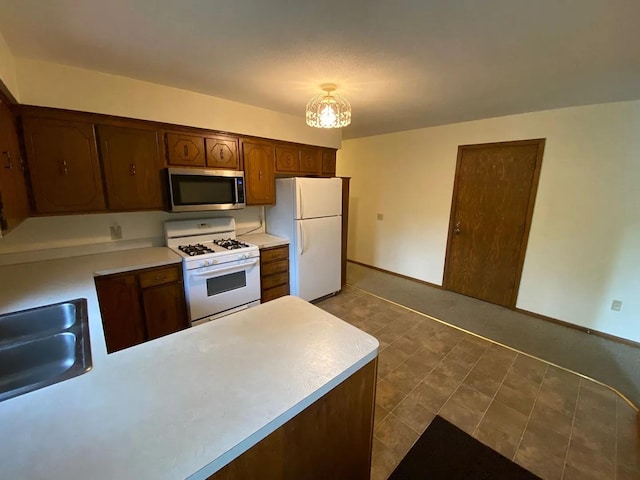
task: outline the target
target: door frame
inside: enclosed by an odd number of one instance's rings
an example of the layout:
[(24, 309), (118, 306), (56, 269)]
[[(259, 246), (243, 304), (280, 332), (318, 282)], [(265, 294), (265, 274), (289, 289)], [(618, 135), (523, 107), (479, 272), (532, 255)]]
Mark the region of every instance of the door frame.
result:
[(470, 150), (498, 147), (537, 145), (538, 146), (533, 175), (525, 222), (516, 269), (516, 277), (513, 292), (507, 308), (515, 309), (516, 305), (531, 225), (539, 181), (545, 144), (547, 139), (544, 138), (477, 144), (459, 145), (458, 149), (453, 191), (450, 212), (450, 218), (449, 222), (442, 284), (444, 289), (450, 290), (450, 282), (449, 257), (451, 252), (452, 234), (455, 225), (454, 216), (458, 192), (462, 156), (465, 151)]

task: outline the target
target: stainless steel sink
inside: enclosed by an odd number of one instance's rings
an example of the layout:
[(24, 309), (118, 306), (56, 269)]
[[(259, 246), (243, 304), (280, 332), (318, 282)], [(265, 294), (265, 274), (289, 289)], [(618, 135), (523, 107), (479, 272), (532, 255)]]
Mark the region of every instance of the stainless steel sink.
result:
[(7, 314), (0, 316), (0, 401), (50, 385), (87, 372), (91, 367), (91, 357), (86, 299), (77, 299), (69, 301)]

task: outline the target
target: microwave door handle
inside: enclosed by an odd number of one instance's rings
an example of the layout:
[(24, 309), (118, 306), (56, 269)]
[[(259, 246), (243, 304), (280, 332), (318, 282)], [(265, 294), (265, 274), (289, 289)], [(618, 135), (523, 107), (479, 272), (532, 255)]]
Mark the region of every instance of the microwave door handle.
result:
[(209, 270), (205, 272), (193, 272), (189, 275), (196, 276), (211, 276), (219, 273), (233, 270), (242, 269), (249, 267), (255, 266), (258, 262), (258, 260), (254, 260), (251, 262), (249, 262), (238, 265), (230, 266), (212, 270)]
[(238, 181), (237, 177), (234, 181), (235, 185), (235, 204), (238, 204), (239, 202), (239, 194), (238, 192), (239, 188)]

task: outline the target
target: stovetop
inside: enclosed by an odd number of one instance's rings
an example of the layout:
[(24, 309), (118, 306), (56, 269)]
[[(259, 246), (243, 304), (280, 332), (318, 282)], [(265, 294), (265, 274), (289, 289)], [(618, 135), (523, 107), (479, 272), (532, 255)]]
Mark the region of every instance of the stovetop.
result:
[(235, 222), (233, 218), (222, 217), (209, 219), (198, 219), (165, 223), (165, 232), (168, 247), (183, 257), (184, 264), (193, 264), (193, 266), (203, 266), (260, 256), (258, 246), (235, 239)]

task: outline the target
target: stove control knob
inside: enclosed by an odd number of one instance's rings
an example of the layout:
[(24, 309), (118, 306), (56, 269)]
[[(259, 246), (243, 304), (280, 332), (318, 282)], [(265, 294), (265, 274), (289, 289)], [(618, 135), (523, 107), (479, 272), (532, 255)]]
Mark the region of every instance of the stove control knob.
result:
[(214, 264), (215, 263), (213, 259), (211, 259), (208, 261), (208, 265), (210, 266)]
[(199, 262), (199, 267), (203, 267), (206, 266), (206, 261), (201, 261), (203, 262)]
[(211, 259), (210, 262), (211, 265), (217, 264), (218, 262), (218, 260), (216, 259)]

